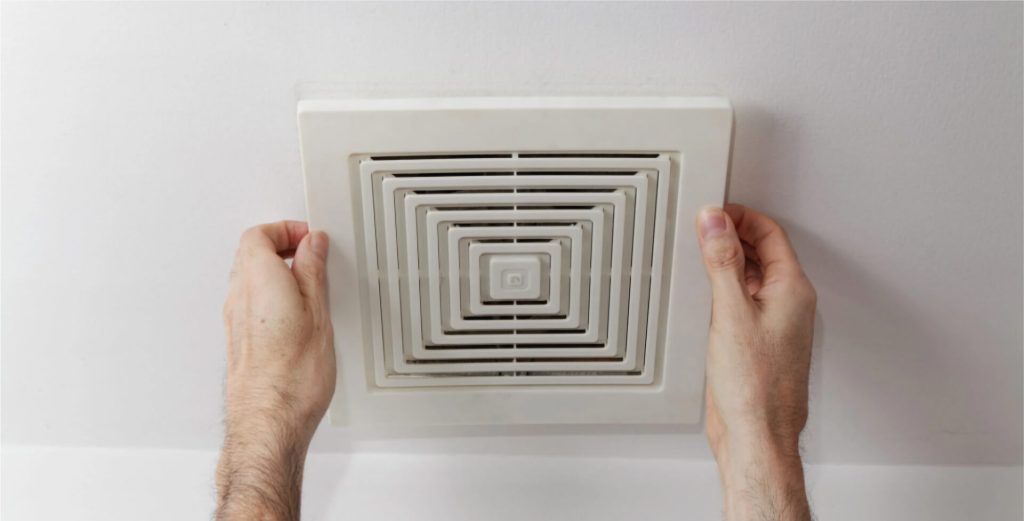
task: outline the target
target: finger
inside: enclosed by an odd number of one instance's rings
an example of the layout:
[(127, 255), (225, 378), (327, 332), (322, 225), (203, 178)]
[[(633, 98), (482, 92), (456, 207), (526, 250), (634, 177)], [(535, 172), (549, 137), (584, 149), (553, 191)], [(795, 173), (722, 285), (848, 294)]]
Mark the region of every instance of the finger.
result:
[(265, 252), (274, 254), (284, 257), (290, 256), (304, 236), (308, 235), (308, 227), (305, 222), (297, 221), (281, 221), (254, 226), (248, 230), (241, 236), (239, 252), (249, 254)]
[(736, 229), (728, 215), (721, 208), (705, 207), (700, 213), (697, 220), (698, 235), (704, 263), (712, 286), (714, 308), (742, 306), (750, 303), (750, 298), (747, 292), (744, 273), (746, 260)]
[(287, 265), (280, 260), (290, 258), (301, 239), (309, 231), (306, 223), (299, 221), (280, 221), (273, 223), (261, 224), (248, 229), (242, 234), (229, 278), (230, 284), (229, 297), (239, 288), (240, 275), (250, 272), (260, 272), (264, 269), (277, 270), (288, 270)]
[(769, 217), (749, 208), (735, 204), (727, 204), (724, 211), (729, 215), (734, 223), (740, 239), (752, 246), (761, 265), (765, 283), (790, 278), (802, 276), (802, 270), (786, 233), (780, 225)]
[(326, 308), (326, 260), (328, 248), (328, 237), (323, 231), (313, 231), (306, 235), (298, 244), (292, 266), (292, 270), (301, 292), (311, 303)]

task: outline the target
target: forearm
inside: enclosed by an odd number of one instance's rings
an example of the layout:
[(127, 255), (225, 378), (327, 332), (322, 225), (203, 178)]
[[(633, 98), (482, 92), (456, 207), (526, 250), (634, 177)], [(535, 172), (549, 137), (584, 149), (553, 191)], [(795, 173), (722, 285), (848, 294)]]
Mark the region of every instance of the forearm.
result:
[(774, 440), (769, 436), (747, 433), (722, 439), (716, 454), (722, 486), (724, 506), (724, 516), (727, 521), (809, 521), (811, 517), (804, 484), (804, 476), (796, 439), (789, 441)]
[(216, 520), (221, 521), (245, 520), (276, 521), (299, 521), (303, 471), (308, 445), (301, 437), (265, 423), (261, 425), (229, 427), (217, 470), (218, 506)]

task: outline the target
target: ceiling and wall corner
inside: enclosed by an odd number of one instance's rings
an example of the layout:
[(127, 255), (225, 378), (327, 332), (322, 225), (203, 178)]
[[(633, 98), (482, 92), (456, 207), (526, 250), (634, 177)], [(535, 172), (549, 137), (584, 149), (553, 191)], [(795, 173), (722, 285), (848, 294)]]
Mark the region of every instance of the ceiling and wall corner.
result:
[[(2, 146), (2, 442), (5, 447), (214, 450), (219, 446), (223, 358), (220, 312), (237, 235), (252, 223), (305, 216), (295, 108), (298, 97), (320, 91), (383, 96), (545, 95), (719, 95), (729, 97), (736, 111), (728, 197), (774, 215), (786, 226), (820, 296), (809, 425), (804, 444), (808, 462), (825, 465), (1022, 465), (1022, 262), (1022, 168), (1022, 4), (590, 4), (3, 4), (0, 19)], [(702, 433), (662, 428), (510, 427), (323, 430), (314, 439), (314, 452), (491, 455), (588, 459), (612, 455), (635, 462), (710, 460)]]

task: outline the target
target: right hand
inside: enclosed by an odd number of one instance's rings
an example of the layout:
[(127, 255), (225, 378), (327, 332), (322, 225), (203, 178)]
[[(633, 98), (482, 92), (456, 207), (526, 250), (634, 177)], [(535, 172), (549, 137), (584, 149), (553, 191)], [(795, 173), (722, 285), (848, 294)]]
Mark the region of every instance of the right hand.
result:
[[(235, 259), (224, 315), (227, 340), (227, 374), (225, 390), (225, 439), (217, 470), (218, 520), (299, 520), (302, 476), (308, 445), (334, 394), (336, 372), (333, 333), (327, 305), (326, 264), (328, 237), (321, 231), (310, 231), (305, 222), (283, 221), (249, 228), (242, 236)], [(292, 257), (291, 267), (285, 262)]]
[(760, 494), (749, 492), (753, 482), (784, 489), (763, 491), (767, 497), (798, 497), (803, 506), (790, 512), (807, 511), (798, 445), (808, 414), (808, 385), (816, 299), (816, 292), (801, 268), (784, 230), (772, 219), (746, 207), (729, 204), (724, 209), (709, 207), (701, 211), (697, 225), (704, 262), (713, 291), (712, 312), (706, 367), (706, 433), (722, 475), (727, 518), (745, 519), (751, 512), (750, 500)]
[[(332, 398), (335, 389), (336, 369), (332, 327), (327, 306), (326, 265), (329, 238), (321, 231), (310, 231), (305, 222), (282, 221), (253, 227), (242, 234), (233, 269), (228, 297), (224, 307), (224, 318), (227, 340), (227, 371), (225, 401), (225, 424), (228, 435), (238, 439), (260, 438), (265, 443), (294, 445), (304, 451)], [(286, 258), (293, 258), (291, 266), (286, 263)]]

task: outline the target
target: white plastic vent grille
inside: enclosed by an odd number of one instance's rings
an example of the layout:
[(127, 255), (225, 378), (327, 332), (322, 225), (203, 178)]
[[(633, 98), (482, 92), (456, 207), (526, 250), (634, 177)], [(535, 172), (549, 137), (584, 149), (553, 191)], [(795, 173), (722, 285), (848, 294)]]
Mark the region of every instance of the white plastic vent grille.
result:
[(512, 153), (464, 156), (365, 156), (358, 161), (374, 360), (377, 386), (388, 387), (540, 384), (643, 384), (652, 382), (656, 356), (666, 238), (671, 231), (665, 215), (672, 202), (669, 187), (670, 157), (665, 154), (564, 154)]
[(732, 130), (732, 109), (724, 98), (640, 97), (431, 98), (311, 99), (299, 101), (298, 114), (309, 223), (330, 236), (327, 279), (338, 375), (329, 417), (332, 424), (693, 424), (700, 420), (704, 396), (704, 365), (711, 297), (692, 224), (702, 206), (723, 202)]

